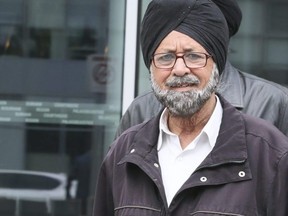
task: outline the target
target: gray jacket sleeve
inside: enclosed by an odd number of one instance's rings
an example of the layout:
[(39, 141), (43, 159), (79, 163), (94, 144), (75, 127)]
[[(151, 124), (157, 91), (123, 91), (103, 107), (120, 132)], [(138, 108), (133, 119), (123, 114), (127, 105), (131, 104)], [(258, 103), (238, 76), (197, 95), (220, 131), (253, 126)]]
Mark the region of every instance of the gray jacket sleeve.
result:
[(116, 137), (117, 137), (127, 129), (133, 126), (141, 123), (152, 118), (153, 117), (162, 109), (162, 105), (160, 103), (157, 99), (152, 91), (146, 93), (135, 98), (122, 117), (116, 133)]

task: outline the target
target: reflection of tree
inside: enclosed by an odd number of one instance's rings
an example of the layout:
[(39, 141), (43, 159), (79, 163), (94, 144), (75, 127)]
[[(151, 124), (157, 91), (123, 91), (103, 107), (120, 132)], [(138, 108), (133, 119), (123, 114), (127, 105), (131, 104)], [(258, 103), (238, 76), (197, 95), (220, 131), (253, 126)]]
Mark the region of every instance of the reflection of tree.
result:
[(22, 47), (21, 40), (18, 35), (13, 34), (12, 36), (8, 35), (3, 38), (5, 40), (1, 40), (0, 53), (2, 55), (11, 55), (22, 56)]
[(51, 33), (49, 29), (36, 29), (32, 28), (31, 30), (30, 28), (30, 37), (31, 39), (34, 43), (34, 45), (28, 48), (29, 50), (29, 56), (33, 57), (42, 58), (50, 58), (50, 54), (51, 38)]
[(50, 58), (51, 38), (51, 29), (47, 29), (31, 28), (24, 34), (20, 28), (16, 28), (10, 26), (9, 28), (1, 30), (5, 33), (0, 37), (0, 55), (12, 55), (29, 57), (44, 58)]
[(87, 58), (87, 56), (96, 52), (97, 52), (96, 47), (97, 43), (96, 34), (96, 30), (88, 27), (86, 27), (82, 29), (75, 29), (71, 31), (70, 30), (69, 40), (70, 58), (72, 59), (76, 59), (83, 60)]
[(81, 46), (85, 46), (90, 47), (92, 48), (96, 46), (96, 40), (94, 34), (95, 33), (93, 29), (87, 27), (83, 29), (81, 38), (80, 39)]
[[(13, 32), (10, 28), (6, 30), (6, 32), (3, 28), (3, 33), (0, 37), (0, 55), (9, 55), (22, 56), (36, 58), (44, 58), (46, 59), (51, 58), (52, 42), (58, 38), (53, 38), (53, 30), (54, 29), (42, 28), (31, 28), (27, 29), (25, 36), (20, 28), (13, 28)], [(96, 48), (98, 40), (97, 39), (96, 30), (90, 27), (85, 27), (78, 29), (72, 29), (68, 31), (68, 35), (64, 34), (65, 32), (61, 30), (61, 36), (64, 40), (68, 41), (68, 58), (74, 59), (85, 60), (87, 56), (97, 52), (97, 48)], [(60, 49), (64, 49), (65, 46), (61, 47), (54, 47), (54, 49)], [(59, 50), (60, 54), (65, 52), (63, 50)]]

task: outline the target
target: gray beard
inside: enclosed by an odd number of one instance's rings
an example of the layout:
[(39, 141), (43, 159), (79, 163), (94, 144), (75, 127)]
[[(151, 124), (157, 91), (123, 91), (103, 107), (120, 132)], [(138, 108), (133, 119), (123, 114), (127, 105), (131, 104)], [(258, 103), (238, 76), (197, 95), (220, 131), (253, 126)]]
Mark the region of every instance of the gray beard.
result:
[[(173, 116), (186, 117), (192, 116), (200, 110), (211, 96), (216, 90), (219, 79), (219, 74), (218, 70), (216, 66), (214, 66), (210, 79), (206, 86), (201, 90), (194, 90), (182, 92), (171, 90), (162, 90), (155, 80), (152, 71), (151, 74), (151, 85), (156, 97), (164, 107), (167, 107), (169, 111)], [(166, 86), (171, 87), (179, 86), (182, 84), (198, 84), (200, 83), (199, 79), (195, 76), (191, 74), (180, 77), (173, 77), (167, 80)]]

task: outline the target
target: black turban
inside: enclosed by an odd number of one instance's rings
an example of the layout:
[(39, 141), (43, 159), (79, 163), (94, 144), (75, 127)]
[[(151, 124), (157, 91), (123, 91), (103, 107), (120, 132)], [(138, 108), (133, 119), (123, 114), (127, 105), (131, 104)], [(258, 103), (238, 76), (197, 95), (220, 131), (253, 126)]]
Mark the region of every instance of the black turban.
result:
[(204, 47), (209, 54), (210, 54), (217, 65), (220, 73), (223, 71), (226, 62), (229, 39), (229, 32), (226, 20), (223, 14), (217, 5), (210, 0), (152, 0), (148, 6), (142, 21), (140, 40), (141, 40), (142, 51), (145, 64), (149, 69), (152, 56), (161, 42), (171, 31), (175, 30), (185, 34), (192, 38)]
[(220, 9), (225, 17), (228, 25), (229, 31), (229, 36), (231, 37), (237, 33), (241, 23), (242, 19), (242, 13), (240, 8), (236, 0), (212, 0)]

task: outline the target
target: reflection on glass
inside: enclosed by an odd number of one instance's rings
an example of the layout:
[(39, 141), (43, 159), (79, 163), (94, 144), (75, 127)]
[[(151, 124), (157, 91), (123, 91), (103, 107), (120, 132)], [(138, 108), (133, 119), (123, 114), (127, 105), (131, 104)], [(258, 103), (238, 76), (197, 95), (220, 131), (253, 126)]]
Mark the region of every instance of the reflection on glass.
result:
[[(55, 200), (74, 201), (79, 201), (82, 214), (85, 215), (89, 209), (88, 204), (91, 200), (98, 170), (104, 151), (114, 138), (114, 134), (120, 117), (121, 97), (121, 79), (122, 75), (125, 2), (117, 0), (0, 0), (0, 143), (0, 172), (11, 171), (10, 179), (20, 172), (24, 172), (20, 179), (25, 178), (28, 184), (35, 181), (39, 183), (52, 181), (46, 175), (61, 178), (61, 186), (58, 191), (60, 195), (49, 201), (47, 210), (51, 213), (57, 209), (59, 205)], [(16, 211), (21, 215), (20, 195), (32, 198), (38, 193), (38, 201), (47, 201), (47, 194), (39, 192), (38, 188), (33, 188), (26, 195), (17, 189), (14, 194), (5, 192), (7, 185), (0, 184), (0, 199), (4, 197), (17, 200)], [(46, 177), (37, 178), (29, 172), (35, 172)], [(68, 202), (59, 206), (69, 206)]]

